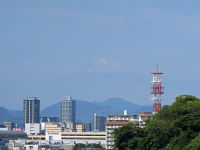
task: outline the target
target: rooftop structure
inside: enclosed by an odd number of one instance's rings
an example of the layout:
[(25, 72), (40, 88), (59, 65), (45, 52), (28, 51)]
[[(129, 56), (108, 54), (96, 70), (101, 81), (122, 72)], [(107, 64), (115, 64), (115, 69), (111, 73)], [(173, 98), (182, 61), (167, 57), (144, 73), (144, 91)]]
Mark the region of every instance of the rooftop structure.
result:
[(59, 122), (59, 118), (57, 117), (40, 117), (40, 123), (45, 122)]

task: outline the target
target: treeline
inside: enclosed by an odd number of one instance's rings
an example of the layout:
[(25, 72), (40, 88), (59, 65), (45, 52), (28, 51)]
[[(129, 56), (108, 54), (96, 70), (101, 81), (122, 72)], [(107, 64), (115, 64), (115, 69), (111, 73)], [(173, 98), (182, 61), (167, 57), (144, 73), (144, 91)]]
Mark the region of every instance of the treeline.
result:
[(190, 95), (182, 95), (177, 97), (175, 102), (170, 106), (166, 105), (148, 121), (146, 123), (146, 128), (141, 128), (133, 124), (127, 124), (120, 128), (114, 130), (113, 134), (114, 138), (115, 146), (114, 144), (114, 149), (123, 150), (199, 150), (200, 148), (200, 99)]
[(86, 144), (78, 143), (80, 144), (75, 144), (74, 148), (72, 149), (75, 150), (106, 150), (99, 144)]

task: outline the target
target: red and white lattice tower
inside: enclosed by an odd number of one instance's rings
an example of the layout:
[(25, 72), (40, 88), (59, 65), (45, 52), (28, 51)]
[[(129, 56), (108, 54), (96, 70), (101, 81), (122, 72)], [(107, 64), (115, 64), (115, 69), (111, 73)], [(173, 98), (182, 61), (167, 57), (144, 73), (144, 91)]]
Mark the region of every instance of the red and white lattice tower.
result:
[(151, 93), (153, 96), (153, 113), (154, 113), (158, 112), (161, 108), (161, 95), (164, 94), (163, 89), (164, 91), (164, 87), (162, 87), (161, 82), (162, 84), (161, 79), (161, 75), (164, 73), (158, 72), (158, 63), (157, 65), (157, 72), (153, 72), (151, 73), (153, 76), (153, 82), (152, 80), (153, 86), (150, 88), (152, 89)]

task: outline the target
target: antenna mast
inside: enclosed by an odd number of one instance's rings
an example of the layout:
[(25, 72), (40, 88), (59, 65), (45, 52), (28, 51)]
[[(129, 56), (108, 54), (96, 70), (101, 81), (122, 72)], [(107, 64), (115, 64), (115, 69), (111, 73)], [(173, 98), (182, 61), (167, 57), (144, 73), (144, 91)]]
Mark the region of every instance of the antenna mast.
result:
[(163, 89), (164, 91), (164, 87), (162, 87), (161, 82), (162, 84), (161, 79), (161, 75), (164, 73), (158, 72), (158, 63), (157, 65), (157, 72), (153, 72), (151, 73), (153, 76), (153, 82), (152, 80), (153, 86), (150, 88), (152, 89), (151, 93), (153, 96), (153, 113), (157, 113), (161, 108), (161, 95), (164, 94)]

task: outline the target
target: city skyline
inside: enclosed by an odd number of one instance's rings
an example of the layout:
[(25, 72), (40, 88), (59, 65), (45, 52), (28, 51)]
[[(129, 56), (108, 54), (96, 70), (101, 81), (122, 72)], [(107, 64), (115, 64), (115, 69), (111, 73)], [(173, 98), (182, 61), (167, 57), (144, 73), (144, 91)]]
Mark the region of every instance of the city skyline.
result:
[(6, 1), (0, 1), (0, 66), (1, 70), (0, 79), (0, 98), (2, 102), (0, 106), (10, 109), (22, 109), (23, 101), (24, 97), (39, 96), (41, 109), (56, 103), (65, 96), (69, 95), (76, 99), (80, 99), (90, 101), (102, 101), (112, 97), (120, 97), (136, 104), (143, 105), (152, 105), (150, 89), (152, 77), (150, 73), (156, 71), (156, 64), (159, 64), (159, 70), (164, 73), (162, 81), (165, 88), (162, 104), (170, 104), (174, 101), (175, 97), (184, 94), (188, 94), (200, 97), (199, 91), (200, 77), (199, 64), (200, 46), (198, 42), (200, 29), (200, 21), (199, 19), (200, 11), (198, 7), (199, 1), (179, 1), (171, 3), (167, 1), (139, 1), (137, 2), (129, 0), (125, 2), (115, 0), (98, 2), (89, 0), (84, 1), (61, 1), (58, 3), (54, 1), (39, 1), (36, 3), (32, 1)]

